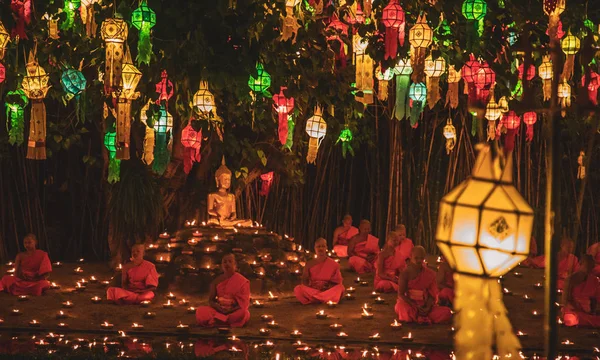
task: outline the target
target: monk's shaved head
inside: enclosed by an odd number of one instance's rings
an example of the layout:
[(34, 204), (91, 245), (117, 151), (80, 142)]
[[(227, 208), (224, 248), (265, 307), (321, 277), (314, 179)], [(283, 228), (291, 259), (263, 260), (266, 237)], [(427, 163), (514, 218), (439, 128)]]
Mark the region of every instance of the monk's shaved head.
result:
[(411, 263), (416, 265), (418, 266), (422, 266), (425, 259), (426, 253), (425, 249), (421, 246), (415, 246), (411, 251)]
[(365, 225), (369, 225), (370, 227), (371, 223), (369, 220), (368, 220), (364, 219), (360, 221), (360, 226)]
[(132, 246), (132, 251), (135, 248), (139, 248), (143, 250), (145, 250), (145, 244), (141, 243), (137, 243)]
[(232, 253), (228, 253), (226, 254), (222, 257), (222, 261), (227, 258), (231, 258), (236, 264), (236, 259), (234, 254)]
[(411, 251), (411, 255), (420, 255), (423, 257), (427, 256), (426, 255), (426, 252), (424, 248), (425, 247), (419, 246), (415, 246)]
[(364, 219), (360, 221), (359, 228), (359, 232), (363, 234), (367, 234), (370, 233), (371, 229), (371, 225), (370, 221)]
[(345, 214), (342, 220), (352, 220), (352, 216), (349, 214)]
[(316, 239), (315, 242), (315, 246), (319, 244), (320, 243), (325, 243), (323, 244), (327, 245), (327, 240), (321, 237), (321, 238)]
[(37, 243), (37, 239), (36, 235), (32, 233), (27, 233), (29, 234), (25, 235), (24, 240), (27, 239), (34, 241)]

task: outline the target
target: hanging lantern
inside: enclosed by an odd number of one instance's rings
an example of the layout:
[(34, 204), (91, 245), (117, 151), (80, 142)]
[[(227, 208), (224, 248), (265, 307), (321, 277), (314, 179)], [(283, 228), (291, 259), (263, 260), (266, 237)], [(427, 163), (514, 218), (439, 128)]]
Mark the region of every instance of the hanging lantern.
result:
[[(147, 165), (153, 164), (154, 158), (155, 130), (148, 125), (148, 112), (152, 101), (149, 99), (146, 105), (141, 108), (140, 115), (140, 119), (141, 123), (145, 126), (145, 134), (143, 144), (143, 148), (142, 161)], [(155, 126), (153, 121), (153, 126)]]
[(28, 159), (41, 160), (46, 159), (46, 109), (43, 101), (50, 87), (49, 82), (49, 76), (43, 68), (38, 63), (35, 57), (35, 50), (29, 53), (29, 59), (26, 68), (27, 74), (23, 79), (22, 84), (23, 90), (31, 102), (32, 105), (30, 117), (30, 127), (27, 156)]
[(443, 130), (443, 134), (446, 140), (446, 148), (447, 154), (451, 154), (450, 153), (454, 148), (456, 144), (456, 130), (452, 123), (452, 121), (449, 117), (447, 120), (447, 124), (444, 126)]
[(475, 83), (476, 76), (481, 67), (481, 65), (475, 58), (473, 54), (470, 54), (469, 59), (463, 66), (461, 70), (461, 75), (466, 84), (465, 89), (465, 93), (468, 94), (468, 101), (467, 108), (472, 110), (475, 106), (478, 98), (478, 89)]
[(261, 196), (268, 196), (271, 187), (273, 182), (274, 175), (273, 171), (271, 171), (260, 175), (261, 181), (261, 188), (259, 192), (260, 197)]
[(0, 22), (0, 61), (4, 58), (7, 45), (10, 40), (10, 35), (6, 29), (1, 21)]
[(335, 12), (326, 30), (332, 35), (327, 36), (328, 43), (335, 55), (334, 64), (340, 68), (345, 68), (346, 64), (347, 52), (347, 46), (339, 35), (347, 35), (349, 26), (340, 21)]
[(448, 68), (448, 79), (447, 77), (448, 85), (448, 89), (446, 95), (446, 105), (450, 105), (450, 108), (455, 109), (458, 107), (459, 101), (458, 92), (459, 94), (459, 83), (461, 79), (461, 70), (456, 71), (454, 65), (450, 65)]
[(209, 91), (208, 87), (208, 83), (205, 81), (200, 81), (199, 90), (194, 94), (193, 99), (193, 106), (196, 110), (202, 114), (210, 114), (215, 108), (215, 99), (213, 94)]
[[(590, 79), (587, 85), (588, 94), (588, 98), (593, 105), (598, 105), (598, 99), (597, 101), (598, 93), (598, 88), (600, 85), (600, 78), (599, 74), (591, 70), (589, 75)], [(582, 87), (586, 87), (586, 75), (583, 75), (581, 81)]]
[(373, 96), (374, 82), (373, 71), (374, 65), (372, 57), (365, 52), (369, 42), (356, 33), (353, 37), (353, 45), (356, 82), (356, 88), (358, 92), (362, 92), (362, 96), (356, 94), (356, 100), (365, 104), (373, 104)]
[(289, 116), (288, 119), (288, 135), (284, 147), (291, 151), (292, 150), (294, 134), (295, 124), (293, 117), (294, 116)]
[(273, 96), (274, 106), (275, 110), (278, 114), (278, 135), (280, 143), (284, 146), (287, 141), (288, 133), (288, 120), (289, 114), (293, 111), (294, 107), (294, 98), (286, 98), (283, 91), (288, 88), (284, 87), (280, 87), (280, 93)]
[(564, 81), (559, 84), (558, 89), (558, 96), (559, 102), (561, 106), (561, 113), (562, 117), (566, 117), (566, 108), (570, 107), (571, 103), (571, 88), (569, 84), (565, 81)]
[(127, 24), (123, 19), (117, 18), (110, 18), (103, 21), (101, 28), (101, 36), (105, 43), (105, 59), (104, 82), (105, 95), (109, 95), (121, 86), (121, 74), (124, 55), (124, 43), (128, 35), (128, 28)]
[(547, 32), (551, 39), (557, 37), (557, 28), (559, 24), (560, 20), (560, 14), (564, 13), (565, 7), (565, 0), (543, 0), (543, 10), (545, 14), (549, 16), (549, 23)]
[(161, 106), (159, 112), (159, 116), (157, 121), (154, 126), (156, 143), (155, 144), (154, 154), (153, 171), (159, 175), (162, 175), (166, 169), (170, 161), (170, 155), (169, 144), (172, 137), (173, 118), (165, 106)]
[(473, 78), (474, 84), (477, 90), (477, 100), (478, 106), (482, 106), (487, 103), (490, 96), (490, 91), (495, 85), (495, 73), (486, 61), (479, 64), (479, 67)]
[(427, 102), (431, 110), (440, 99), (439, 81), (441, 76), (445, 73), (446, 63), (443, 57), (441, 56), (434, 60), (430, 54), (425, 60), (424, 71), (426, 75), (427, 98)]
[(425, 84), (421, 83), (412, 83), (409, 89), (409, 97), (412, 101), (410, 118), (411, 116), (411, 127), (416, 128), (425, 104), (424, 103), (426, 99), (427, 95), (427, 89)]
[(405, 118), (408, 104), (407, 101), (407, 93), (409, 89), (410, 80), (410, 76), (413, 71), (409, 57), (406, 59), (399, 59), (394, 69), (394, 73), (396, 76), (396, 98), (394, 107), (393, 111), (393, 115), (397, 120), (401, 120)]
[(342, 148), (342, 152), (343, 158), (346, 158), (346, 154), (349, 152), (352, 156), (354, 156), (354, 152), (351, 143), (353, 139), (353, 135), (351, 130), (349, 129), (348, 125), (345, 125), (345, 128), (341, 131), (337, 141), (336, 140), (336, 144), (340, 142), (341, 142)]
[(515, 137), (518, 130), (520, 126), (521, 119), (515, 112), (511, 110), (504, 115), (502, 119), (502, 125), (507, 129), (504, 144), (504, 151), (508, 154), (513, 151), (515, 144)]
[(501, 118), (502, 114), (502, 111), (500, 107), (496, 102), (494, 98), (493, 94), (491, 94), (489, 103), (487, 103), (485, 116), (488, 121), (487, 132), (487, 137), (488, 141), (496, 139), (496, 129), (495, 125), (497, 120)]
[(141, 63), (149, 64), (151, 59), (152, 51), (152, 44), (150, 38), (150, 29), (156, 25), (156, 14), (152, 9), (148, 7), (146, 0), (140, 0), (139, 7), (133, 11), (131, 22), (134, 27), (139, 30), (138, 49), (138, 54), (136, 58), (138, 65)]
[[(530, 81), (535, 77), (536, 71), (536, 70), (534, 65), (530, 65), (527, 71), (526, 75), (526, 79), (529, 81)], [(521, 63), (518, 68), (519, 78), (520, 79), (522, 80), (523, 79), (524, 71), (524, 63)]]
[(63, 88), (67, 94), (67, 99), (75, 98), (76, 102), (76, 117), (79, 121), (79, 119), (84, 119), (85, 115), (85, 111), (81, 111), (80, 104), (80, 97), (85, 89), (87, 82), (82, 72), (71, 68), (64, 70), (61, 76), (61, 84)]
[(3, 83), (6, 77), (6, 71), (4, 66), (1, 62), (0, 65), (0, 84)]
[(536, 123), (537, 119), (537, 114), (534, 112), (525, 112), (523, 116), (523, 122), (527, 125), (526, 134), (526, 139), (528, 142), (532, 141), (534, 133), (533, 125)]
[(120, 93), (113, 92), (113, 97), (117, 97), (116, 114), (116, 145), (117, 149), (116, 154), (117, 159), (122, 160), (128, 160), (130, 157), (130, 141), (131, 119), (131, 102), (139, 97), (139, 92), (135, 91), (143, 74), (134, 66), (128, 48), (122, 65), (122, 88)]
[(248, 81), (248, 85), (252, 91), (253, 94), (260, 94), (265, 97), (272, 97), (268, 91), (269, 86), (270, 88), (271, 82), (271, 77), (267, 71), (266, 71), (261, 63), (257, 63), (256, 70), (257, 76), (255, 77), (251, 74)]
[(425, 54), (427, 47), (431, 46), (433, 35), (433, 31), (427, 23), (426, 20), (425, 15), (420, 15), (415, 24), (409, 31), (409, 41), (412, 48), (411, 51), (411, 61), (413, 69), (412, 78), (413, 82), (421, 82), (423, 77)]
[(200, 162), (201, 158), (201, 153), (200, 153), (202, 137), (202, 133), (201, 128), (198, 132), (193, 128), (190, 121), (186, 127), (182, 131), (181, 138), (181, 142), (184, 147), (184, 170), (185, 174), (189, 174), (194, 162)]
[(283, 21), (282, 31), (281, 36), (281, 41), (286, 41), (291, 39), (293, 45), (296, 41), (297, 32), (300, 27), (298, 20), (295, 15), (295, 8), (300, 4), (301, 0), (286, 0), (286, 15)]
[(308, 119), (306, 123), (306, 131), (310, 138), (309, 139), (307, 161), (310, 165), (315, 163), (319, 147), (322, 141), (326, 134), (327, 130), (327, 125), (323, 118), (321, 109), (319, 105), (315, 106), (315, 107), (313, 116)]
[(443, 197), (440, 203), (436, 235), (436, 243), (455, 273), (456, 295), (454, 303), (455, 350), (457, 359), (489, 359), (493, 358), (492, 343), (495, 339), (497, 355), (502, 358), (519, 358), (520, 342), (514, 334), (502, 300), (502, 288), (497, 278), (505, 274), (528, 256), (534, 217), (533, 210), (512, 184), (512, 157), (505, 157), (499, 152), (495, 157), (490, 146), (479, 144), (479, 151), (471, 177), (464, 181)]
[(52, 18), (48, 18), (48, 37), (53, 40), (56, 40), (60, 38), (59, 34), (58, 23), (58, 19)]
[(98, 0), (81, 0), (81, 5), (79, 9), (82, 22), (85, 26), (85, 32), (88, 37), (95, 37), (96, 35), (97, 24), (95, 20), (94, 4), (98, 2)]
[(64, 0), (64, 6), (63, 11), (66, 15), (66, 18), (61, 25), (61, 30), (67, 30), (72, 28), (74, 24), (75, 20), (75, 14), (79, 9), (81, 4), (81, 0)]
[(544, 101), (548, 101), (551, 98), (553, 71), (552, 63), (549, 55), (544, 55), (543, 60), (541, 64), (538, 69), (539, 75), (543, 82), (543, 91)]
[(346, 14), (345, 18), (346, 22), (353, 25), (358, 24), (364, 24), (365, 22), (365, 15), (362, 9), (360, 2), (356, 1), (350, 7), (350, 11)]
[(405, 34), (405, 13), (401, 6), (399, 5), (397, 0), (390, 0), (387, 6), (383, 9), (382, 18), (382, 22), (386, 29), (385, 32), (385, 52), (384, 59), (394, 59), (397, 54), (398, 42), (400, 42), (400, 46), (403, 46)]
[(116, 158), (116, 154), (117, 150), (116, 145), (116, 132), (106, 132), (104, 139), (104, 144), (109, 154), (108, 180), (109, 184), (114, 184), (120, 180), (120, 160)]
[(580, 47), (580, 40), (569, 31), (566, 37), (561, 40), (561, 47), (566, 56), (566, 58), (563, 69), (562, 78), (568, 81), (572, 78), (574, 67), (574, 62), (575, 54), (579, 51)]
[(32, 6), (32, 0), (10, 0), (10, 6), (13, 13), (12, 15), (15, 20), (15, 26), (12, 30), (12, 38), (17, 36), (21, 39), (28, 39), (25, 29), (25, 26), (30, 24), (31, 20)]
[(380, 65), (376, 70), (376, 77), (378, 80), (378, 91), (377, 96), (380, 101), (387, 101), (388, 95), (389, 81), (393, 79), (394, 73), (392, 68), (388, 68), (382, 73)]
[(9, 143), (12, 145), (21, 145), (24, 140), (24, 109), (29, 103), (28, 99), (25, 93), (21, 88), (14, 91), (8, 91), (5, 100), (7, 120), (7, 125), (10, 124), (9, 134)]
[(577, 179), (581, 180), (585, 178), (586, 174), (585, 161), (585, 151), (581, 150), (578, 157), (577, 161), (578, 165), (577, 175)]

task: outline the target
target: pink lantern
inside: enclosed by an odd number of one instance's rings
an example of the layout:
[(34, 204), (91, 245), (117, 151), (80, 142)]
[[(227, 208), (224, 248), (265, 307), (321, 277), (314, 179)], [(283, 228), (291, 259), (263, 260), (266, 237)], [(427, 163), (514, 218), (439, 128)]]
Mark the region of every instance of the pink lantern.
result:
[(474, 84), (478, 91), (477, 97), (479, 102), (486, 105), (489, 99), (490, 91), (494, 87), (495, 83), (495, 72), (491, 68), (488, 63), (484, 61), (484, 62), (479, 65), (479, 69), (473, 77)]
[(525, 112), (523, 116), (523, 122), (527, 125), (526, 134), (526, 139), (528, 142), (532, 141), (534, 133), (533, 125), (536, 123), (537, 119), (537, 114), (534, 112)]
[(1, 62), (0, 64), (0, 84), (4, 82), (6, 75), (5, 71), (6, 71), (4, 66)]
[(294, 106), (294, 98), (286, 98), (283, 92), (286, 88), (281, 86), (280, 93), (273, 96), (274, 106), (275, 109), (278, 114), (278, 132), (279, 140), (282, 145), (286, 144), (288, 135), (288, 119), (289, 113), (293, 110)]
[(187, 175), (190, 172), (194, 162), (200, 162), (201, 158), (200, 149), (201, 148), (202, 134), (201, 130), (197, 132), (191, 125), (191, 120), (186, 127), (182, 131), (181, 138), (181, 142), (184, 147), (184, 171)]
[[(526, 77), (528, 81), (530, 81), (534, 78), (536, 74), (536, 70), (534, 65), (530, 65), (527, 71)], [(518, 70), (519, 75), (519, 79), (523, 80), (524, 68), (524, 63), (523, 63), (519, 65)]]
[(468, 108), (471, 108), (477, 100), (478, 96), (478, 90), (475, 84), (475, 78), (481, 67), (481, 65), (475, 58), (473, 54), (470, 54), (469, 59), (463, 66), (461, 70), (461, 75), (466, 84), (465, 90), (467, 91), (468, 97)]
[(12, 37), (18, 36), (22, 39), (28, 39), (26, 32), (25, 26), (30, 24), (31, 20), (31, 15), (32, 9), (31, 0), (11, 0), (10, 8), (13, 12), (13, 16), (15, 20), (15, 26), (12, 30)]
[(274, 175), (273, 171), (267, 173), (261, 174), (261, 188), (259, 194), (261, 196), (266, 196), (269, 194), (271, 186), (272, 186)]
[[(598, 93), (598, 88), (600, 85), (600, 75), (594, 71), (590, 71), (590, 78), (589, 83), (587, 86), (588, 91), (588, 95), (590, 102), (594, 105), (598, 105), (598, 99), (597, 101)], [(586, 80), (587, 80), (585, 74), (581, 80), (582, 87), (585, 86)], [(0, 71), (1, 73), (1, 68)]]
[(510, 153), (514, 149), (516, 132), (520, 125), (521, 119), (515, 112), (511, 110), (504, 115), (502, 119), (502, 125), (506, 126), (507, 132), (504, 144), (504, 149), (506, 153)]
[(327, 40), (335, 43), (339, 46), (339, 50), (335, 56), (336, 63), (339, 63), (341, 68), (344, 68), (346, 65), (346, 50), (344, 42), (340, 37), (339, 34), (348, 34), (348, 25), (347, 25), (340, 21), (338, 17), (334, 14), (331, 19), (331, 21), (327, 27), (330, 31), (333, 30), (334, 34), (327, 37)]
[(155, 104), (159, 104), (163, 101), (168, 102), (172, 96), (174, 91), (173, 84), (168, 78), (168, 74), (166, 70), (161, 71), (161, 81), (155, 85), (156, 87), (156, 92), (160, 95)]
[(405, 14), (403, 8), (399, 5), (397, 0), (390, 0), (387, 6), (383, 9), (382, 20), (383, 25), (386, 27), (385, 36), (385, 54), (384, 59), (393, 59), (396, 57), (397, 53), (398, 42), (400, 42), (400, 46), (403, 46), (405, 35)]

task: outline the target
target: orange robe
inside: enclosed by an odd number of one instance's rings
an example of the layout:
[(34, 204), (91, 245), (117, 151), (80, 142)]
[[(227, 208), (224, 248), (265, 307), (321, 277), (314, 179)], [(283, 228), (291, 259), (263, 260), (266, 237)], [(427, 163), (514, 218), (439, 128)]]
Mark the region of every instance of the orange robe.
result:
[(354, 252), (358, 255), (351, 256), (349, 259), (349, 264), (350, 268), (359, 274), (367, 273), (372, 272), (375, 270), (376, 255), (372, 261), (369, 261), (366, 259), (369, 254), (378, 255), (379, 253), (379, 239), (371, 235), (368, 235), (367, 240), (359, 243), (355, 245)]
[[(564, 280), (573, 273), (578, 270), (579, 266), (578, 260), (576, 256), (572, 254), (570, 254), (558, 263), (558, 274), (557, 289), (563, 289), (564, 285)], [(545, 268), (546, 263), (545, 254), (537, 257), (533, 258), (528, 261), (527, 266), (534, 268)]]
[(454, 290), (454, 282), (453, 273), (450, 271), (445, 273), (444, 281), (445, 287), (440, 290), (438, 296), (438, 300), (447, 303), (452, 304), (454, 300), (455, 295)]
[(395, 249), (395, 256), (397, 257), (397, 261), (402, 263), (406, 266), (406, 260), (410, 258), (412, 250), (414, 246), (414, 245), (411, 239), (407, 238), (405, 238)]
[(210, 306), (201, 306), (196, 311), (196, 319), (199, 326), (208, 327), (213, 327), (216, 319), (232, 327), (241, 327), (245, 325), (250, 318), (250, 314), (248, 310), (250, 302), (250, 289), (249, 280), (237, 272), (228, 279), (222, 281), (216, 285), (217, 296), (217, 300), (221, 306), (225, 308), (233, 306), (237, 304), (240, 308), (229, 314), (222, 314)]
[[(392, 277), (396, 277), (406, 266), (405, 260), (401, 260), (395, 255), (391, 255), (383, 260), (383, 266), (385, 275)], [(397, 282), (391, 281), (386, 279), (382, 279), (379, 275), (379, 271), (376, 267), (376, 273), (374, 281), (374, 286), (376, 291), (381, 292), (394, 292), (398, 290), (398, 286)]]
[(590, 274), (584, 282), (574, 287), (572, 297), (573, 301), (577, 302), (584, 311), (575, 310), (572, 305), (567, 304), (563, 311), (564, 324), (567, 326), (574, 326), (591, 327), (600, 328), (600, 315), (591, 314), (591, 299), (595, 299), (597, 303), (600, 299), (600, 280), (594, 275)]
[(348, 256), (347, 252), (349, 240), (354, 236), (358, 234), (358, 228), (351, 226), (348, 230), (338, 235), (337, 242), (333, 249), (339, 257), (346, 257)]
[[(398, 296), (395, 308), (399, 321), (408, 322), (417, 322), (422, 324), (443, 323), (450, 320), (452, 316), (450, 308), (444, 306), (434, 305), (427, 316), (419, 316), (417, 308), (406, 302)], [(433, 270), (429, 269), (424, 265), (422, 270), (416, 278), (408, 281), (408, 286), (406, 295), (420, 306), (424, 305), (429, 297), (437, 299), (438, 293), (436, 282), (436, 274)]]
[(302, 304), (317, 303), (324, 303), (331, 301), (335, 303), (339, 302), (345, 290), (339, 264), (330, 258), (325, 259), (327, 260), (313, 266), (308, 270), (310, 281), (308, 286), (302, 284), (295, 287), (294, 292), (295, 296)]
[[(39, 296), (50, 287), (50, 283), (47, 279), (36, 280), (36, 281), (21, 279), (16, 276), (10, 275), (5, 275), (0, 282), (0, 291), (4, 290), (13, 295), (26, 295)], [(22, 256), (20, 260), (20, 272), (26, 277), (38, 277), (51, 272), (52, 268), (47, 252), (37, 249), (31, 256)]]
[(127, 290), (119, 287), (109, 287), (107, 290), (107, 299), (115, 302), (118, 304), (139, 304), (143, 301), (154, 299), (154, 291), (141, 291), (150, 287), (154, 287), (158, 286), (158, 274), (154, 264), (148, 261), (144, 260), (140, 265), (131, 267), (127, 271)]

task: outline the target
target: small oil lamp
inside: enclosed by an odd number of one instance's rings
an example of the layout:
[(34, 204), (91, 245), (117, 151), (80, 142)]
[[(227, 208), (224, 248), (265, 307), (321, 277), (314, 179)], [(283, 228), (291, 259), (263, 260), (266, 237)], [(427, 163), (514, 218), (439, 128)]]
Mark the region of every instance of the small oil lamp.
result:
[(52, 265), (53, 267), (58, 268), (62, 267), (64, 265), (60, 262), (54, 262)]
[(109, 285), (110, 285), (110, 281), (108, 280), (103, 280), (105, 281), (101, 281), (101, 285), (105, 286), (105, 287)]
[(311, 349), (311, 348), (306, 345), (301, 345), (303, 346), (299, 346), (295, 349), (297, 353), (304, 354), (308, 353)]
[(158, 238), (164, 239), (168, 239), (170, 237), (168, 232), (164, 231), (166, 232), (164, 232), (158, 236), (160, 237)]
[(109, 323), (106, 321), (105, 321), (99, 325), (103, 329), (112, 329), (114, 326), (114, 324)]
[(195, 237), (202, 237), (202, 233), (198, 230), (195, 230), (192, 235)]
[(526, 302), (532, 302), (534, 301), (532, 297), (531, 297), (527, 294), (526, 293), (523, 297), (523, 300)]
[(56, 318), (59, 319), (64, 319), (68, 318), (68, 314), (61, 310), (57, 313)]
[(60, 286), (54, 282), (51, 282), (50, 289), (60, 289)]
[(163, 305), (163, 308), (167, 309), (171, 309), (175, 306), (174, 305), (171, 301), (172, 300), (168, 300), (166, 304), (165, 302)]
[(516, 336), (519, 338), (527, 338), (528, 336), (528, 334), (523, 332), (519, 330), (518, 332), (517, 330)]
[(344, 295), (344, 298), (347, 300), (354, 300), (355, 298), (354, 294), (350, 293), (348, 293)]
[(196, 246), (198, 244), (198, 240), (195, 239), (195, 238), (191, 238), (187, 241), (188, 245), (192, 246)]
[(68, 301), (63, 302), (62, 305), (63, 308), (72, 308), (74, 307), (74, 303), (68, 300)]
[(27, 295), (19, 295), (18, 297), (18, 301), (25, 301), (29, 300), (29, 296)]
[(398, 322), (397, 319), (394, 319), (394, 322), (390, 324), (391, 328), (394, 330), (398, 330), (402, 328), (402, 323)]
[(85, 259), (83, 258), (81, 258), (76, 261), (81, 264), (85, 263)]
[(260, 334), (263, 335), (269, 335), (271, 331), (269, 330), (271, 329), (265, 328), (260, 328), (259, 331)]
[(339, 338), (347, 338), (348, 336), (349, 335), (344, 332), (340, 332), (336, 334), (336, 337)]
[(338, 323), (335, 323), (330, 325), (330, 329), (333, 331), (337, 331), (342, 329), (343, 325)]
[(35, 342), (35, 344), (36, 348), (41, 349), (47, 349), (50, 344), (42, 339), (41, 339), (37, 342)]
[(140, 305), (140, 306), (145, 308), (150, 306), (151, 305), (151, 301), (149, 300), (145, 300), (141, 302)]
[(176, 297), (171, 291), (170, 293), (166, 295), (167, 299), (171, 300), (175, 300), (176, 298)]
[(523, 274), (519, 272), (514, 272), (513, 275), (518, 278), (522, 278)]
[(532, 286), (537, 289), (541, 289), (543, 288), (543, 284), (539, 282), (537, 283), (536, 283)]
[(319, 319), (327, 319), (328, 315), (326, 314), (324, 310), (321, 310), (316, 313), (316, 318)]
[(30, 327), (36, 327), (36, 328), (41, 326), (41, 323), (37, 320), (34, 319), (30, 321), (29, 324)]
[(267, 327), (272, 329), (274, 328), (278, 328), (279, 326), (279, 324), (274, 321), (276, 320), (271, 320), (271, 321), (267, 323)]
[(277, 301), (279, 299), (277, 295), (275, 295), (270, 291), (269, 290), (269, 295), (268, 300), (271, 301)]
[(353, 281), (357, 284), (360, 284), (361, 282), (361, 281), (360, 277), (358, 277)]
[(267, 322), (273, 320), (273, 316), (269, 314), (262, 314), (261, 316), (261, 320)]
[(363, 305), (363, 309), (367, 310), (365, 311), (370, 311), (372, 310), (372, 306), (367, 303), (364, 303)]
[(12, 309), (11, 312), (12, 315), (16, 316), (21, 315), (21, 311), (18, 309)]
[(362, 312), (361, 317), (364, 319), (373, 319), (374, 315), (373, 313), (369, 313), (366, 308), (362, 308)]
[(189, 325), (185, 324), (179, 323), (176, 328), (177, 331), (180, 332), (188, 332), (189, 330)]
[(413, 342), (413, 339), (412, 334), (410, 331), (407, 336), (403, 337), (402, 340), (406, 342)]
[(187, 313), (190, 314), (195, 314), (196, 312), (196, 308), (194, 307), (188, 307), (187, 309)]
[(217, 242), (221, 240), (220, 239), (218, 235), (215, 235), (212, 239), (213, 242)]
[(542, 314), (536, 310), (533, 310), (531, 314), (533, 316), (531, 317), (538, 318), (542, 316)]
[(370, 340), (377, 341), (381, 339), (381, 335), (380, 337), (379, 333), (376, 333), (370, 336), (369, 337)]
[(375, 298), (379, 297), (378, 293), (375, 291), (374, 290), (371, 294), (371, 298)]
[(134, 322), (133, 324), (132, 322), (131, 328), (135, 330), (140, 330), (144, 328), (145, 327), (141, 324)]
[(92, 275), (89, 280), (90, 283), (94, 283), (93, 284), (98, 282), (98, 279), (94, 276)]
[(359, 285), (362, 287), (365, 287), (369, 285), (370, 284), (366, 281), (361, 281)]
[(83, 269), (80, 267), (78, 267), (73, 270), (73, 271), (75, 274), (79, 274), (83, 273)]
[(262, 308), (264, 307), (264, 303), (258, 300), (255, 300), (253, 303), (253, 307), (258, 308)]
[(145, 312), (144, 314), (144, 318), (148, 319), (152, 319), (156, 317), (156, 313), (154, 312)]
[(179, 305), (183, 306), (187, 306), (189, 302), (187, 299), (183, 298), (179, 301)]
[(327, 302), (328, 307), (331, 308), (335, 308), (337, 305), (338, 304), (334, 302), (330, 300), (330, 301)]
[(506, 288), (503, 288), (503, 294), (507, 296), (511, 296), (512, 295), (512, 291)]
[(299, 338), (303, 335), (302, 334), (299, 330), (295, 329), (296, 330), (293, 330), (290, 334), (291, 337), (294, 338)]
[(376, 304), (384, 304), (385, 302), (386, 301), (382, 298), (378, 296), (375, 300), (374, 300)]
[(574, 344), (574, 342), (573, 342), (568, 339), (567, 339), (563, 341), (562, 340), (561, 344), (567, 346), (573, 346)]
[(76, 282), (76, 285), (75, 290), (81, 292), (85, 290), (86, 288), (86, 286), (79, 282)]
[(346, 289), (346, 292), (349, 293), (354, 293), (356, 290), (356, 288), (352, 287), (350, 287)]
[(6, 271), (8, 274), (14, 274), (16, 270), (15, 268), (11, 268)]
[(62, 323), (58, 323), (57, 326), (59, 328), (60, 328), (64, 329), (69, 327), (67, 323), (60, 322)]

